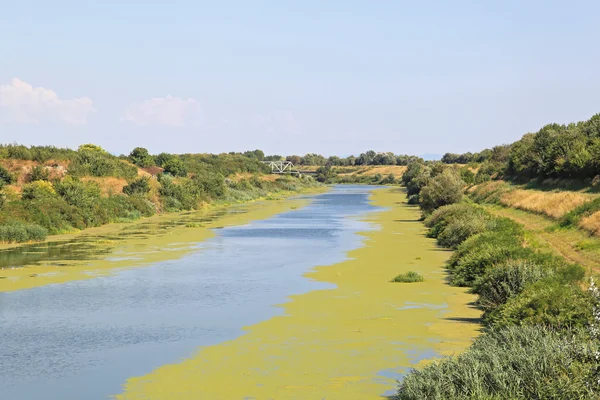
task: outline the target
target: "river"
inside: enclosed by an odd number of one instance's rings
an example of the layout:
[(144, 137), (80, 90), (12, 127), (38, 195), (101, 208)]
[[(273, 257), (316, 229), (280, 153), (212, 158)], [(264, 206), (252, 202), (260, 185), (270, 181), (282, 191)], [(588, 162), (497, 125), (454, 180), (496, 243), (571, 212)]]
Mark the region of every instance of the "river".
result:
[[(275, 389), (265, 398), (240, 384), (237, 390), (228, 389), (239, 377), (237, 367), (256, 369), (268, 358), (281, 359), (277, 371), (290, 362), (305, 371), (322, 367), (303, 364), (300, 347), (284, 360), (275, 352), (289, 344), (290, 338), (303, 337), (302, 327), (292, 318), (296, 313), (283, 307), (309, 296), (321, 293), (332, 294), (344, 283), (305, 275), (318, 266), (342, 265), (353, 260), (349, 252), (365, 247), (365, 233), (383, 229), (371, 216), (380, 214), (386, 209), (369, 202), (374, 189), (366, 186), (338, 186), (326, 193), (309, 196), (309, 204), (240, 226), (228, 226), (213, 230), (214, 236), (185, 242), (185, 252), (140, 268), (121, 268), (110, 274), (0, 293), (0, 329), (3, 335), (0, 350), (0, 386), (3, 399), (59, 399), (63, 400), (106, 399), (123, 392), (122, 398), (130, 398), (283, 399), (343, 398), (325, 392), (317, 398), (310, 391), (303, 394)], [(374, 398), (394, 390), (395, 381), (408, 366), (444, 351), (435, 348), (436, 335), (432, 333), (425, 345), (413, 343), (402, 358), (382, 353), (387, 362), (372, 368), (373, 383), (379, 385)], [(175, 394), (186, 385), (167, 376), (153, 379), (160, 387), (140, 388), (145, 376), (168, 366), (180, 364), (201, 357), (214, 385), (205, 382), (202, 393), (191, 386), (188, 393)], [(437, 293), (426, 302), (421, 301), (422, 290), (402, 305), (409, 311), (421, 308), (418, 304), (431, 303), (431, 319), (450, 304)], [(78, 261), (87, 257), (95, 262), (119, 258), (104, 246), (96, 252), (86, 246), (85, 256), (77, 256)], [(279, 337), (270, 344), (263, 343), (254, 359), (241, 356), (253, 347), (243, 340), (258, 341), (275, 334)], [(70, 254), (37, 254), (35, 263), (58, 262)], [(316, 303), (306, 302), (302, 309), (317, 314), (321, 312), (319, 304), (332, 304), (334, 300), (320, 300)], [(400, 364), (397, 369), (384, 368), (390, 357)], [(402, 337), (402, 329), (398, 329), (398, 342), (411, 343), (413, 339)], [(356, 313), (362, 318), (361, 313), (379, 315), (374, 307)], [(260, 327), (260, 323), (280, 323), (288, 325)], [(176, 235), (173, 242), (164, 246), (164, 251), (177, 245)], [(231, 383), (219, 370), (231, 371)], [(360, 361), (360, 352), (348, 347), (348, 355), (354, 352)], [(335, 331), (337, 324), (330, 330), (337, 335), (356, 335)], [(382, 327), (379, 336), (386, 341), (386, 328)], [(418, 328), (410, 335), (428, 335)], [(446, 295), (467, 296), (457, 290)], [(179, 378), (192, 368), (185, 369), (176, 373)], [(374, 296), (370, 295), (362, 304), (369, 305)], [(249, 387), (269, 385), (253, 381)], [(233, 360), (231, 365), (221, 365), (225, 359)], [(72, 252), (82, 251), (76, 245), (71, 245)], [(431, 247), (431, 242), (420, 235), (422, 241)], [(356, 309), (356, 304), (349, 300), (348, 307)], [(327, 322), (318, 322), (319, 327), (327, 328)], [(419, 320), (418, 327), (431, 326)], [(339, 342), (348, 342), (348, 337), (339, 337)], [(244, 207), (238, 207), (236, 212), (244, 213)], [(418, 229), (417, 221), (409, 229)], [(390, 285), (387, 277), (381, 284)], [(383, 297), (380, 302), (390, 302)]]

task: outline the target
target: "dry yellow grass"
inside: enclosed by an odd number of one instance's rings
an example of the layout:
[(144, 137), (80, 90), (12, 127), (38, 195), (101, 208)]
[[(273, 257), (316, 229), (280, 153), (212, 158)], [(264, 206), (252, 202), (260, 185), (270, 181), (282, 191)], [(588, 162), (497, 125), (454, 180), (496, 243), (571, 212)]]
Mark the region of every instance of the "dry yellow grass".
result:
[(518, 189), (506, 193), (500, 198), (501, 203), (507, 206), (543, 214), (555, 219), (560, 218), (570, 211), (593, 199), (595, 197), (586, 194), (574, 192), (546, 192), (534, 190), (526, 190)]
[(597, 236), (600, 236), (600, 210), (587, 217), (582, 218), (579, 223), (579, 226), (584, 229)]
[(89, 182), (90, 181), (95, 182), (100, 186), (102, 196), (107, 197), (111, 195), (118, 194), (122, 193), (123, 187), (127, 185), (127, 181), (123, 178), (107, 177), (84, 177), (80, 179), (85, 182)]
[(56, 179), (61, 179), (66, 174), (69, 161), (61, 161), (49, 160), (43, 164), (35, 161), (26, 160), (4, 159), (6, 160), (0, 160), (0, 165), (12, 173), (16, 175), (16, 186), (20, 192), (20, 186), (28, 182), (31, 170), (36, 166), (42, 165), (49, 173), (49, 177), (51, 180)]
[(403, 175), (407, 168), (406, 166), (401, 166), (395, 165), (397, 166), (371, 166), (364, 172), (360, 175), (367, 175), (369, 176), (379, 174), (383, 175), (387, 175), (392, 174), (396, 176), (400, 176)]

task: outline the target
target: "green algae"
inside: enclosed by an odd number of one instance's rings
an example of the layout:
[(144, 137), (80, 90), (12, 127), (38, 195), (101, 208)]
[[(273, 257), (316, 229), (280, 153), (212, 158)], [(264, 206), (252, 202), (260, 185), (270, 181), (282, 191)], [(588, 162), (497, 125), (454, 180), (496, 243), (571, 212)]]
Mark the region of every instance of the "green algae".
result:
[(0, 292), (7, 292), (72, 281), (92, 278), (109, 274), (118, 269), (149, 265), (153, 263), (180, 258), (192, 251), (197, 243), (214, 236), (213, 230), (228, 226), (243, 225), (255, 220), (266, 219), (276, 214), (307, 205), (311, 200), (304, 198), (291, 198), (282, 200), (264, 201), (256, 201), (243, 205), (210, 207), (200, 211), (158, 215), (131, 223), (111, 224), (96, 228), (87, 229), (75, 235), (63, 235), (51, 237), (46, 242), (17, 246), (0, 246)]
[[(130, 378), (125, 384), (123, 393), (116, 396), (119, 400), (162, 399), (260, 400), (267, 399), (329, 399), (350, 400), (381, 399), (382, 394), (394, 387), (396, 378), (413, 366), (424, 362), (435, 355), (456, 353), (464, 350), (478, 333), (480, 312), (467, 305), (475, 299), (463, 289), (448, 286), (443, 266), (450, 253), (437, 248), (433, 240), (425, 237), (425, 229), (419, 221), (419, 210), (398, 202), (405, 195), (395, 188), (373, 191), (372, 202), (385, 210), (370, 215), (367, 220), (379, 225), (380, 229), (364, 233), (364, 246), (348, 253), (348, 260), (334, 265), (319, 267), (305, 275), (309, 278), (335, 284), (335, 289), (319, 290), (290, 297), (290, 301), (283, 305), (285, 314), (246, 328), (246, 334), (234, 340), (200, 349), (194, 356), (179, 363), (162, 366), (146, 376)], [(389, 282), (390, 276), (413, 269), (425, 277), (425, 281), (416, 285), (400, 285)]]

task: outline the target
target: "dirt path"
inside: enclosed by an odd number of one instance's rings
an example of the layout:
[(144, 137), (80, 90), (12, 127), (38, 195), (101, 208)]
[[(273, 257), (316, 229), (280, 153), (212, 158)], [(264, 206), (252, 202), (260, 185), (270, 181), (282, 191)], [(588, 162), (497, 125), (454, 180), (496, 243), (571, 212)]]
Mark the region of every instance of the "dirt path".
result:
[(556, 226), (556, 222), (542, 216), (521, 210), (491, 205), (482, 205), (489, 211), (496, 215), (510, 218), (523, 225), (528, 232), (527, 240), (537, 247), (547, 248), (557, 254), (572, 262), (580, 264), (587, 268), (596, 272), (600, 272), (600, 239), (594, 238), (585, 232), (575, 229), (552, 229)]

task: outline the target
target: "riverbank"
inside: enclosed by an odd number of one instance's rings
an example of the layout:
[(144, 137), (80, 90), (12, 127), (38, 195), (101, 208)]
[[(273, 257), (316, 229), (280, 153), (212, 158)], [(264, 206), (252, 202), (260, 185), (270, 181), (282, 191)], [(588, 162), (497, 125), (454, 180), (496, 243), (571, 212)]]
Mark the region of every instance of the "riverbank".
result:
[[(246, 334), (234, 340), (200, 349), (196, 355), (177, 364), (163, 366), (148, 375), (129, 379), (118, 399), (191, 399), (204, 398), (229, 400), (249, 398), (266, 399), (381, 399), (382, 394), (394, 392), (397, 380), (412, 367), (437, 355), (452, 354), (466, 348), (479, 331), (479, 311), (468, 305), (475, 298), (463, 289), (447, 286), (444, 265), (451, 253), (436, 246), (434, 241), (424, 236), (425, 229), (419, 220), (419, 209), (404, 204), (404, 191), (396, 188), (375, 189), (371, 196), (372, 204), (383, 208), (366, 219), (380, 229), (364, 232), (364, 246), (348, 253), (348, 260), (337, 264), (319, 267), (305, 275), (308, 279), (335, 284), (335, 289), (319, 290), (295, 296), (283, 305), (284, 315), (248, 327)], [(422, 283), (406, 284), (389, 282), (397, 275), (410, 270), (418, 271), (426, 280)]]
[[(214, 236), (212, 229), (228, 226), (243, 225), (255, 220), (265, 219), (273, 215), (306, 205), (310, 200), (292, 197), (303, 194), (314, 194), (326, 191), (327, 187), (318, 187), (295, 192), (280, 192), (269, 200), (263, 198), (233, 205), (220, 204), (208, 206), (198, 211), (161, 214), (127, 223), (108, 224), (97, 228), (89, 228), (73, 234), (49, 236), (44, 242), (26, 244), (4, 245), (0, 248), (0, 261), (5, 267), (0, 269), (0, 292), (7, 292), (91, 278), (111, 273), (114, 269), (135, 267), (179, 258), (189, 253), (200, 242)], [(39, 260), (35, 255), (40, 254)]]

